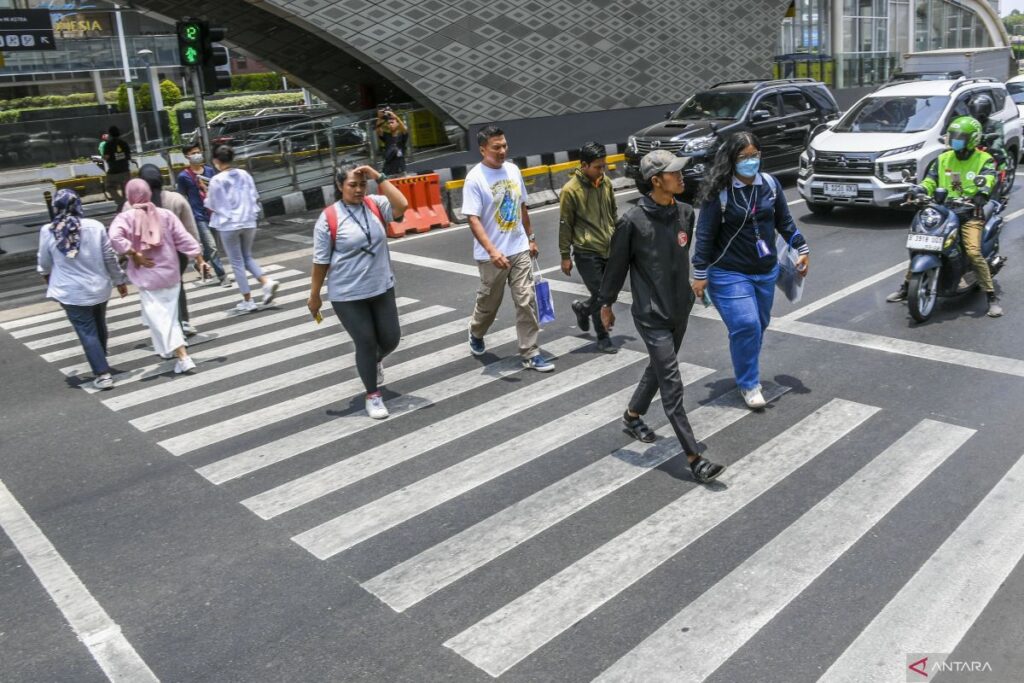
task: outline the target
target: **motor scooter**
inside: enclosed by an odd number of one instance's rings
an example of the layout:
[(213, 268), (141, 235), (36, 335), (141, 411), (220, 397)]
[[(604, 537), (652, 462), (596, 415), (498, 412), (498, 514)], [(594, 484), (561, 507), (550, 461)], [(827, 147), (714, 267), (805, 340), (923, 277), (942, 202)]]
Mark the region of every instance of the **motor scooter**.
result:
[[(922, 187), (915, 185), (911, 192), (918, 197), (906, 200), (903, 205), (918, 207), (905, 242), (910, 254), (910, 278), (908, 284), (908, 305), (912, 317), (918, 322), (926, 322), (933, 313), (938, 297), (957, 297), (977, 288), (977, 278), (960, 239), (960, 224), (974, 217), (983, 218), (985, 222), (982, 239), (982, 253), (988, 263), (991, 274), (995, 276), (1006, 263), (1006, 258), (999, 254), (999, 239), (1004, 220), (1001, 215), (1006, 206), (1005, 202), (998, 199), (989, 199), (983, 206), (977, 206), (969, 199), (949, 198), (946, 188), (936, 188), (933, 198), (929, 198)], [(986, 180), (980, 176), (973, 180), (978, 187), (984, 187)], [(906, 183), (916, 183), (915, 179), (905, 174)], [(960, 180), (953, 176), (954, 185)]]

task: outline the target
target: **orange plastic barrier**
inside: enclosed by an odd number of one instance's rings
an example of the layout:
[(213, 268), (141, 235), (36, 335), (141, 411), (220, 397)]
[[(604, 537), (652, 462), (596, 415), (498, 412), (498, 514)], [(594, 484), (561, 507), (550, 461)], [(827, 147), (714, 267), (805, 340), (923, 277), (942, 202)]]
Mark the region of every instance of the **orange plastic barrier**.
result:
[(402, 222), (393, 222), (388, 226), (387, 233), (389, 237), (402, 237), (408, 232), (422, 233), (436, 227), (442, 228), (450, 226), (450, 221), (441, 199), (440, 179), (438, 174), (426, 174), (401, 178), (397, 178), (390, 180), (401, 192), (409, 203)]

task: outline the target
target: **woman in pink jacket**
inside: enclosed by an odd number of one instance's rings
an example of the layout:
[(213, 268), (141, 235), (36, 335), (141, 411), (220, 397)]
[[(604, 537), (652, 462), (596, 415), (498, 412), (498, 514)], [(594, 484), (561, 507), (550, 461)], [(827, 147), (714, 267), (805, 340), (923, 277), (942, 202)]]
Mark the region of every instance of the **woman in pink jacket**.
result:
[(175, 373), (180, 374), (195, 368), (195, 364), (188, 356), (178, 314), (178, 297), (181, 284), (178, 254), (194, 257), (201, 253), (201, 247), (174, 214), (151, 203), (152, 191), (143, 179), (133, 179), (125, 187), (126, 199), (131, 208), (115, 218), (109, 229), (110, 239), (115, 252), (129, 257), (127, 272), (129, 280), (139, 288), (143, 321), (148, 326), (156, 353), (166, 358), (176, 355)]

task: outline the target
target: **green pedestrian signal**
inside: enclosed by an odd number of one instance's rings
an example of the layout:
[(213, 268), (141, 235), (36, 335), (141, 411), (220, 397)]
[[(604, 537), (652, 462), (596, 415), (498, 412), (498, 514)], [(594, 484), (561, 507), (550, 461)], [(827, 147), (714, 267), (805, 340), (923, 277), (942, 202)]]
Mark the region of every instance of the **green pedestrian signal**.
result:
[(183, 19), (176, 24), (180, 59), (181, 66), (198, 66), (203, 63), (204, 23), (198, 20), (190, 19)]
[(190, 46), (185, 49), (183, 56), (183, 60), (186, 65), (195, 65), (199, 63), (199, 53), (197, 49)]

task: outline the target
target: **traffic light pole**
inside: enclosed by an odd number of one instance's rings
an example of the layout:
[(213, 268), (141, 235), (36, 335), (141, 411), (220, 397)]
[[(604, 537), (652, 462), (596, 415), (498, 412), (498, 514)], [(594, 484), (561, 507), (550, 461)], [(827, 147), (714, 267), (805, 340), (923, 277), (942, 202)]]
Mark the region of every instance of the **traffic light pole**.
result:
[(211, 147), (202, 90), (203, 90), (199, 75), (199, 71), (198, 67), (187, 67), (190, 73), (192, 88), (194, 92), (196, 108), (196, 120), (204, 152), (211, 160), (213, 151)]

